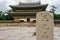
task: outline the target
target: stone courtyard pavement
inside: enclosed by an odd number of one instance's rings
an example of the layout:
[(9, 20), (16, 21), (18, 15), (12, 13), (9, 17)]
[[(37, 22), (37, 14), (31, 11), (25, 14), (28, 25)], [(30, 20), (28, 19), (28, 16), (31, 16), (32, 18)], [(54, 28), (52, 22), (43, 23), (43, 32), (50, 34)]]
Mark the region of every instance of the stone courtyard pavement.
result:
[[(0, 40), (36, 40), (36, 36), (33, 36), (34, 31), (35, 33), (36, 28), (34, 27), (0, 27)], [(54, 30), (54, 40), (60, 40), (60, 28), (59, 27), (55, 27)]]

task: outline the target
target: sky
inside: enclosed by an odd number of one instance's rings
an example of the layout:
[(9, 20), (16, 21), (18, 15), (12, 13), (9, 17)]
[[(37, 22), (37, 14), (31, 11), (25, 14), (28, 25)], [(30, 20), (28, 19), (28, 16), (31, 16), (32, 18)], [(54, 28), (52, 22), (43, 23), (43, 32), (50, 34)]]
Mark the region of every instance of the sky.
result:
[(11, 5), (18, 5), (19, 2), (37, 2), (41, 1), (41, 4), (49, 4), (46, 10), (49, 11), (50, 11), (52, 5), (55, 5), (57, 8), (55, 12), (55, 13), (60, 14), (60, 0), (0, 0), (0, 10), (5, 11), (10, 10), (8, 9), (12, 9), (8, 6)]

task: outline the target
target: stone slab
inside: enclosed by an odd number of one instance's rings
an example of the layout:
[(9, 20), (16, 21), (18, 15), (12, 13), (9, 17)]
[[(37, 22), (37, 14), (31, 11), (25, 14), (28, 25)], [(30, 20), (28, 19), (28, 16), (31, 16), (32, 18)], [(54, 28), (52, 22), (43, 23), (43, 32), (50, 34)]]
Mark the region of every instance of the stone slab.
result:
[(35, 30), (37, 30), (36, 34), (37, 40), (54, 40), (54, 39), (53, 35), (54, 37), (53, 30), (54, 25), (53, 14), (52, 13), (45, 11), (41, 12), (38, 12), (36, 16), (36, 25), (37, 29)]

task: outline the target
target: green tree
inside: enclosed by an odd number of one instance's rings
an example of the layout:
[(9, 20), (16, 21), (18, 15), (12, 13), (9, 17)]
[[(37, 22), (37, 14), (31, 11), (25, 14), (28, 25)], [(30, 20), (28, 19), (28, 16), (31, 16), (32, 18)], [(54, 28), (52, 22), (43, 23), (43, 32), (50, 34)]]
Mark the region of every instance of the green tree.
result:
[(53, 5), (52, 4), (50, 11), (51, 13), (55, 14), (55, 11), (57, 7), (56, 7)]
[(2, 11), (0, 11), (0, 20), (6, 20), (5, 13)]
[[(7, 12), (0, 11), (0, 20), (13, 20), (13, 16), (9, 14), (5, 13)], [(6, 16), (6, 14), (7, 14), (7, 15)]]
[(6, 20), (13, 20), (13, 16), (9, 14), (7, 15), (6, 16)]
[(57, 14), (56, 16), (55, 12), (57, 8), (55, 5), (52, 5), (50, 11), (52, 14), (53, 12), (54, 19), (57, 19)]

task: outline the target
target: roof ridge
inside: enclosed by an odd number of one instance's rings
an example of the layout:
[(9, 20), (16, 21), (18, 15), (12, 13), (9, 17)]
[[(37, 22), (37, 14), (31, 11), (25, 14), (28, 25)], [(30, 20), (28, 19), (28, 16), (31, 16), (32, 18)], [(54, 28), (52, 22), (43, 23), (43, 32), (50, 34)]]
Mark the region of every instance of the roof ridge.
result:
[(36, 4), (34, 5), (41, 4), (41, 2), (38, 2), (26, 3), (19, 2), (18, 6), (19, 5), (33, 5)]

